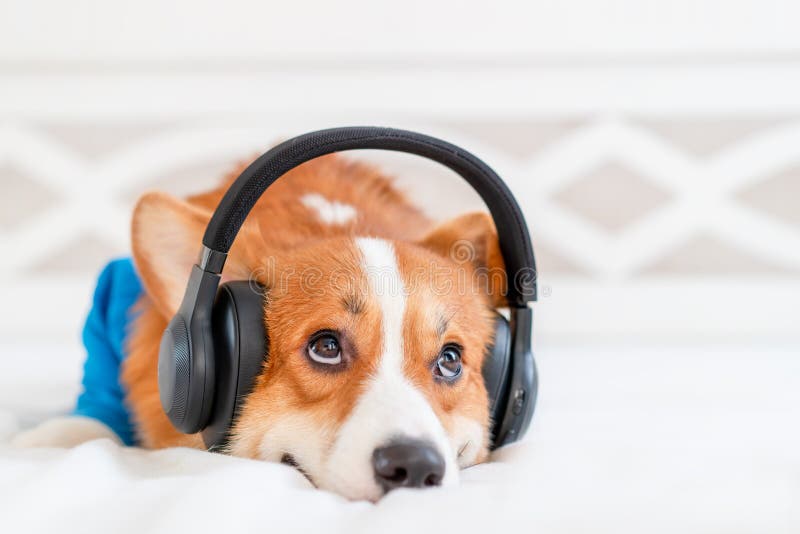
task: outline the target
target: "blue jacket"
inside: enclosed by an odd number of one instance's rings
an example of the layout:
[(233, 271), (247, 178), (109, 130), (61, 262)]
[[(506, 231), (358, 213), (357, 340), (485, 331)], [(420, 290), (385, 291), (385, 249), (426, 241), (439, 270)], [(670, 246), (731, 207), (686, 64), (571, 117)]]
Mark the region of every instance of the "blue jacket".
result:
[(125, 396), (120, 380), (120, 368), (125, 355), (125, 340), (132, 317), (132, 307), (142, 293), (142, 287), (131, 260), (127, 258), (112, 261), (103, 270), (99, 277), (93, 299), (93, 303), (83, 330), (83, 340), (87, 353), (82, 384), (84, 389), (77, 401), (77, 405), (73, 413), (97, 419), (113, 430), (126, 445), (134, 445), (136, 440), (128, 409), (125, 405)]

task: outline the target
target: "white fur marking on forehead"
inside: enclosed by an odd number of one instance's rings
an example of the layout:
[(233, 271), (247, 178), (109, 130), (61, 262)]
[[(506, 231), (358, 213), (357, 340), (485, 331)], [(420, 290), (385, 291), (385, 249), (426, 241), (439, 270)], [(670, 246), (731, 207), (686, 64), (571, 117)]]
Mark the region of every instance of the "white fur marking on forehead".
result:
[(317, 216), (322, 222), (332, 225), (343, 225), (352, 220), (356, 217), (357, 213), (353, 206), (336, 201), (332, 201), (317, 193), (308, 193), (300, 198), (303, 205), (312, 210), (314, 210)]
[(398, 268), (393, 247), (389, 242), (383, 240), (371, 238), (358, 238), (356, 242), (364, 258), (363, 266), (373, 296), (379, 303), (382, 314), (381, 320), (383, 344), (381, 352), (380, 369), (393, 372), (401, 372), (403, 352), (402, 326), (406, 303), (404, 292), (404, 286)]

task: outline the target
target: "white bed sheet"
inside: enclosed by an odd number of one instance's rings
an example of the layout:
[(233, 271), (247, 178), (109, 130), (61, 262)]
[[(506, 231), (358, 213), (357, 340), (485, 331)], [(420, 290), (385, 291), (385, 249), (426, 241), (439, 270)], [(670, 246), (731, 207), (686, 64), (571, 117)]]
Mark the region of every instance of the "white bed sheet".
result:
[[(688, 533), (800, 533), (800, 360), (796, 346), (782, 345), (742, 347), (696, 346), (646, 347), (546, 345), (539, 347), (539, 364), (542, 377), (539, 408), (528, 440), (497, 452), (493, 462), (463, 471), (461, 486), (450, 490), (396, 491), (377, 504), (346, 501), (335, 495), (311, 488), (303, 477), (287, 466), (238, 459), (186, 449), (150, 451), (119, 447), (107, 440), (93, 441), (72, 450), (0, 448), (0, 532), (35, 532), (395, 532)], [(46, 415), (67, 407), (76, 391), (80, 356), (77, 348), (3, 346), (0, 367), (0, 439)]]

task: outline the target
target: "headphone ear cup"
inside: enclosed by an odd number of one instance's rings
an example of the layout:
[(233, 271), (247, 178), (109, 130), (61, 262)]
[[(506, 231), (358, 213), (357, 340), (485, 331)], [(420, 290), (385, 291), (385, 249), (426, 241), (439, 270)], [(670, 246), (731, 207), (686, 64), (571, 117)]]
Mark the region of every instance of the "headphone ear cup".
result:
[(491, 433), (491, 442), (493, 443), (504, 416), (508, 397), (509, 377), (511, 354), (511, 330), (507, 319), (495, 310), (495, 331), (493, 343), (487, 347), (487, 352), (482, 371), (485, 386), (489, 397), (491, 422), (492, 426)]
[(162, 407), (172, 423), (177, 428), (181, 428), (186, 416), (187, 406), (189, 402), (189, 376), (191, 364), (191, 355), (188, 329), (182, 316), (178, 314), (174, 316), (163, 333), (159, 349), (158, 376), (159, 393)]
[(264, 318), (264, 288), (248, 281), (234, 281), (220, 285), (212, 313), (212, 324), (216, 365), (216, 379), (214, 403), (209, 423), (202, 434), (205, 445), (210, 449), (218, 449), (227, 442), (231, 425), (238, 414), (241, 400), (249, 394), (268, 354), (268, 340)]
[(217, 293), (218, 275), (203, 271), (199, 266), (194, 266), (190, 275), (187, 290), (192, 296), (187, 306), (186, 298), (162, 335), (159, 349), (158, 376), (159, 393), (162, 406), (172, 425), (182, 433), (193, 434), (202, 430), (207, 424), (213, 403), (215, 370), (214, 363), (213, 339), (210, 316), (201, 307), (197, 309), (192, 305), (195, 301), (211, 301)]

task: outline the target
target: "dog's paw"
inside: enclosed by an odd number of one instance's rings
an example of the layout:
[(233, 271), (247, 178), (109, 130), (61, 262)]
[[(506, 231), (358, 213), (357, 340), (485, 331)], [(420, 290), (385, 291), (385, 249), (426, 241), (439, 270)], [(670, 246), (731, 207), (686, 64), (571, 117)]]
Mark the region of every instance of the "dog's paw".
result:
[(95, 439), (109, 438), (116, 442), (122, 444), (116, 434), (108, 427), (96, 419), (80, 416), (65, 416), (48, 420), (29, 430), (20, 433), (12, 438), (11, 445), (17, 447), (43, 447), (70, 448)]

